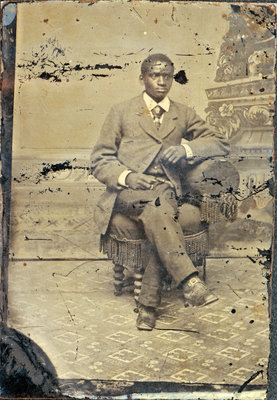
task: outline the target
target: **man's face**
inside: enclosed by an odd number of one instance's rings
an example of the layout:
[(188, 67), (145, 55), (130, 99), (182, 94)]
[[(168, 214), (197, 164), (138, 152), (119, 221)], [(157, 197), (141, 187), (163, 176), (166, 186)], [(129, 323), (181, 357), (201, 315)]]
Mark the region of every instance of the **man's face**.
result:
[(159, 102), (163, 100), (169, 92), (172, 85), (173, 78), (173, 74), (174, 70), (172, 65), (161, 61), (155, 62), (150, 64), (145, 74), (140, 76), (140, 78), (143, 82), (145, 86), (145, 90), (147, 94), (157, 102)]

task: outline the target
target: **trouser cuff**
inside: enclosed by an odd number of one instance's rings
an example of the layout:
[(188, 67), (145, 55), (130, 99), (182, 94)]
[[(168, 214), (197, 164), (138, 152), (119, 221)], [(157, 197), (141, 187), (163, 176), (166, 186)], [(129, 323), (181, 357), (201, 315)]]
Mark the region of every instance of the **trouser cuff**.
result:
[(199, 274), (199, 273), (196, 269), (195, 271), (186, 276), (186, 277), (177, 284), (177, 288), (180, 289), (182, 289), (183, 285), (191, 278), (195, 276), (198, 276)]
[(160, 304), (161, 299), (161, 295), (160, 291), (161, 291), (160, 287), (148, 286), (150, 285), (143, 284), (142, 289), (139, 296), (138, 301), (141, 304), (148, 307), (152, 307), (157, 308)]

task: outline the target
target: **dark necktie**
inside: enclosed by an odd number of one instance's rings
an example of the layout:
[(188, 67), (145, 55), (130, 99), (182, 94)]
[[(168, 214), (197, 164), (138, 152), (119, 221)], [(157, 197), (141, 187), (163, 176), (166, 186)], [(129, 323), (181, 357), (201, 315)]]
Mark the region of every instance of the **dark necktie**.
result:
[(161, 118), (164, 112), (163, 108), (158, 105), (153, 109), (152, 108), (152, 112), (154, 119), (154, 123), (157, 129), (159, 129), (161, 125)]

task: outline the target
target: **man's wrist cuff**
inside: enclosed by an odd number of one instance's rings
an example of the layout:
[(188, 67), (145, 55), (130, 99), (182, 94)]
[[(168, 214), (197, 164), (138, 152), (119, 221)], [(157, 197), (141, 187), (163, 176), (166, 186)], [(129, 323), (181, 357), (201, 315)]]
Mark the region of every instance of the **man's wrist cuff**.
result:
[(186, 159), (188, 160), (192, 160), (193, 158), (193, 154), (192, 150), (188, 144), (183, 144), (181, 145), (185, 148), (186, 154)]
[(128, 185), (126, 183), (126, 179), (129, 174), (133, 172), (130, 170), (126, 170), (124, 171), (119, 175), (118, 180), (118, 184), (123, 187), (126, 187), (127, 189)]

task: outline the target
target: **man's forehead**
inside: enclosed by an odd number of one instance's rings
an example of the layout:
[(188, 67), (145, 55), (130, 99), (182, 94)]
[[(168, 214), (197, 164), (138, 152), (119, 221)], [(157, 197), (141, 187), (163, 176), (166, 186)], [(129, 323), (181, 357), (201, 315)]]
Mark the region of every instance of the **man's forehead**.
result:
[(157, 71), (168, 70), (172, 70), (173, 68), (173, 67), (172, 63), (169, 63), (165, 61), (155, 61), (150, 63), (148, 67), (148, 71)]

